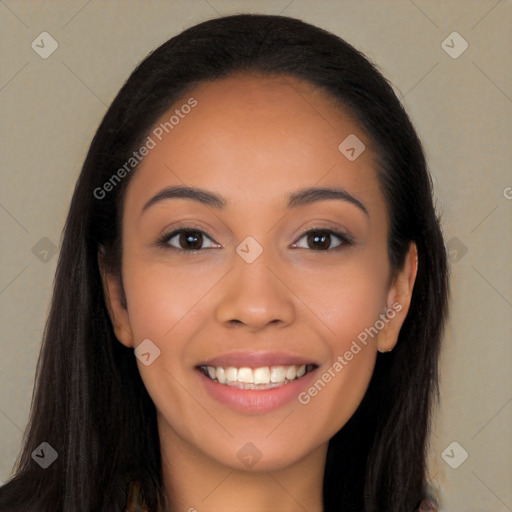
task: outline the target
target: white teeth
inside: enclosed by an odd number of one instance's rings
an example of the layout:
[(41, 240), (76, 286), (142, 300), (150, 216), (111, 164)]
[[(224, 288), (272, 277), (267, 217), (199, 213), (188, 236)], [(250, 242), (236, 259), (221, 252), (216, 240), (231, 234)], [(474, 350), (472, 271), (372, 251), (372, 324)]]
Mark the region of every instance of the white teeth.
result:
[(270, 378), (271, 382), (275, 383), (279, 383), (284, 382), (285, 378), (285, 371), (284, 367), (280, 366), (272, 366), (271, 369), (270, 374)]
[(225, 370), (225, 374), (227, 381), (234, 382), (238, 381), (237, 380), (237, 376), (238, 372), (237, 368), (233, 367), (227, 367)]
[(238, 370), (238, 379), (237, 377), (238, 382), (249, 383), (254, 383), (253, 372), (251, 368), (243, 367)]
[(268, 367), (261, 367), (263, 368), (258, 368), (254, 370), (253, 375), (254, 373), (254, 384), (269, 384), (270, 380), (270, 371)]
[(286, 371), (285, 377), (287, 380), (291, 380), (295, 379), (297, 375), (296, 368), (295, 366), (289, 366), (287, 370)]
[(285, 384), (303, 376), (308, 371), (314, 369), (314, 365), (302, 365), (300, 366), (292, 365), (286, 366), (259, 367), (254, 369), (247, 367), (236, 368), (231, 366), (227, 367), (202, 366), (203, 369), (210, 379), (215, 380), (222, 384), (232, 385), (246, 389), (265, 389)]
[(215, 371), (216, 377), (219, 382), (223, 384), (225, 383), (227, 379), (226, 378), (225, 371), (223, 367), (217, 367)]

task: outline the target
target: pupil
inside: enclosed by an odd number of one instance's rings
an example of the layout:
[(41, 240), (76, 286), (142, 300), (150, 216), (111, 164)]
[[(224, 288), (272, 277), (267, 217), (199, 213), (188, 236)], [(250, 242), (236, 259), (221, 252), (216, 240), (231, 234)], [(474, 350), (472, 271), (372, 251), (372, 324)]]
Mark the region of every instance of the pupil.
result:
[(185, 231), (180, 234), (180, 245), (190, 249), (199, 249), (202, 244), (202, 234), (198, 232), (194, 231)]
[(312, 234), (308, 235), (308, 245), (310, 241), (311, 242), (318, 245), (311, 247), (311, 248), (315, 250), (322, 249), (328, 249), (330, 246), (330, 235), (327, 233), (323, 233), (321, 234)]

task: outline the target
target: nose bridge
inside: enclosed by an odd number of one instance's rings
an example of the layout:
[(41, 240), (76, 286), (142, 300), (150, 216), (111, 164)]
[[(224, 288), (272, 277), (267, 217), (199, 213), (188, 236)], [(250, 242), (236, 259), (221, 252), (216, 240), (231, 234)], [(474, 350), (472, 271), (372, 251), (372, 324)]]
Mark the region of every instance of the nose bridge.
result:
[[(243, 288), (253, 291), (256, 297), (259, 293), (270, 293), (277, 285), (275, 276), (270, 269), (275, 266), (275, 260), (271, 257), (269, 248), (263, 251), (253, 260), (247, 260), (238, 253), (247, 248), (246, 244), (244, 248), (241, 243), (237, 251), (238, 255), (235, 259), (235, 266), (234, 270), (235, 280), (235, 285), (239, 288), (238, 292), (244, 292)], [(248, 254), (254, 249), (250, 248)]]
[(218, 302), (216, 312), (217, 320), (221, 322), (233, 322), (242, 323), (254, 329), (259, 329), (272, 322), (284, 324), (292, 321), (295, 315), (292, 295), (285, 285), (275, 276), (278, 271), (278, 265), (270, 250), (257, 245), (254, 240), (246, 239), (237, 247), (233, 270), (229, 274), (229, 278)]

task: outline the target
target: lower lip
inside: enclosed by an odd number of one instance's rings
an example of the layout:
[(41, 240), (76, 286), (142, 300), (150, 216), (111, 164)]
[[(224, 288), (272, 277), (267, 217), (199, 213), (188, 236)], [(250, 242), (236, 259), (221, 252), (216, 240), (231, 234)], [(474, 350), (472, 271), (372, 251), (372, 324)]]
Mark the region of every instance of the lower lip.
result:
[(296, 399), (301, 392), (310, 385), (317, 368), (307, 373), (302, 377), (277, 387), (265, 390), (244, 390), (214, 381), (203, 374), (201, 370), (197, 370), (198, 374), (206, 390), (214, 399), (236, 411), (246, 414), (261, 414), (273, 411)]

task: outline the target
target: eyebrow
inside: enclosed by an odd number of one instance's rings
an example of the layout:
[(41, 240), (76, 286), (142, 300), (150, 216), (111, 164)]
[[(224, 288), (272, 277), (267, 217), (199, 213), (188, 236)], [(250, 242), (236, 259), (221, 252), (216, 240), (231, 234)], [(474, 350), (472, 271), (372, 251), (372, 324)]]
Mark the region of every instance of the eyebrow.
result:
[[(288, 208), (295, 208), (311, 204), (315, 202), (326, 200), (341, 200), (352, 204), (361, 210), (369, 217), (368, 211), (364, 204), (358, 199), (342, 188), (311, 187), (297, 191), (289, 196)], [(199, 188), (186, 186), (173, 186), (164, 189), (149, 200), (142, 208), (142, 213), (155, 204), (162, 201), (172, 199), (188, 199), (193, 200), (217, 209), (223, 209), (226, 205), (225, 199), (221, 196), (215, 193)]]
[(324, 188), (312, 187), (310, 188), (302, 189), (291, 195), (289, 201), (288, 208), (294, 208), (310, 204), (319, 201), (332, 199), (333, 200), (341, 200), (352, 204), (362, 211), (369, 217), (368, 211), (364, 204), (358, 199), (342, 188)]

